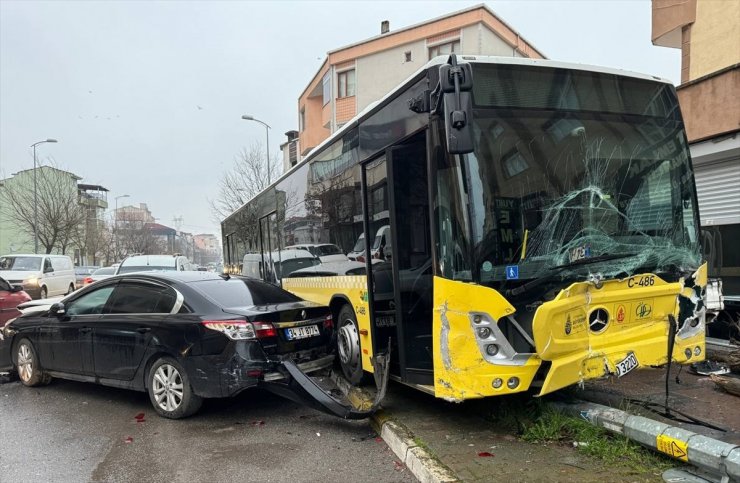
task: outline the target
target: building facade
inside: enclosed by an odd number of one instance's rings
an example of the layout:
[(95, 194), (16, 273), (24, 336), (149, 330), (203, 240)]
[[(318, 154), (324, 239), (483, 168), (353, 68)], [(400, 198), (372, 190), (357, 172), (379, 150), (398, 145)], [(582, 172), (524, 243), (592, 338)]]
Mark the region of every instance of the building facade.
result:
[(681, 49), (681, 83), (677, 89), (694, 165), (705, 251), (709, 256), (711, 275), (722, 277), (726, 293), (740, 300), (740, 250), (736, 247), (740, 236), (740, 1), (682, 0), (652, 0), (652, 40), (654, 45)]
[[(344, 124), (436, 56), (450, 54), (493, 55), (538, 58), (545, 58), (543, 54), (485, 5), (480, 5), (391, 32), (388, 22), (382, 22), (380, 35), (330, 51), (318, 71), (301, 94), (298, 101), (299, 129), (297, 138), (294, 131), (287, 133), (289, 139), (283, 146), (284, 170), (288, 170), (304, 156)], [(286, 155), (292, 145), (298, 154), (292, 157)]]
[(39, 253), (57, 253), (72, 256), (76, 265), (98, 264), (107, 244), (104, 239), (105, 231), (104, 213), (107, 208), (107, 190), (104, 186), (79, 183), (83, 179), (73, 173), (50, 166), (41, 166), (35, 169), (23, 170), (6, 179), (0, 180), (0, 255), (16, 253), (33, 253), (35, 249), (34, 225), (37, 219), (38, 249)]

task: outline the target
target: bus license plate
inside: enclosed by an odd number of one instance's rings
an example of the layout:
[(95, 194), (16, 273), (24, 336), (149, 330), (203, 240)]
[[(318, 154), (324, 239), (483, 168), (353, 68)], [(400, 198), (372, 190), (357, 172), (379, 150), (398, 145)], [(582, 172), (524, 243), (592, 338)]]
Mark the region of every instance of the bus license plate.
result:
[(302, 339), (320, 335), (320, 333), (317, 325), (308, 325), (310, 326), (305, 326), (285, 329), (286, 338), (289, 340)]
[(634, 353), (630, 353), (625, 359), (616, 363), (617, 377), (621, 377), (634, 369), (639, 366), (637, 359)]

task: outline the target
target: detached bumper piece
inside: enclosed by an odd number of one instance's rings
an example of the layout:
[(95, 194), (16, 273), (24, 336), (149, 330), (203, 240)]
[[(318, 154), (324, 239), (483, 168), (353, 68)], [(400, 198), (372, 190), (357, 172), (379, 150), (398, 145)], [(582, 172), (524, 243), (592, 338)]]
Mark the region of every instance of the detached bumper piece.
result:
[(374, 377), (377, 389), (376, 396), (371, 407), (366, 410), (360, 410), (347, 403), (342, 402), (333, 396), (299, 368), (294, 362), (288, 360), (281, 362), (280, 371), (286, 373), (285, 379), (281, 382), (262, 382), (260, 386), (273, 393), (331, 415), (350, 420), (364, 419), (372, 415), (378, 408), (385, 395), (389, 377), (389, 368), (390, 352), (376, 355), (373, 360), (374, 372)]

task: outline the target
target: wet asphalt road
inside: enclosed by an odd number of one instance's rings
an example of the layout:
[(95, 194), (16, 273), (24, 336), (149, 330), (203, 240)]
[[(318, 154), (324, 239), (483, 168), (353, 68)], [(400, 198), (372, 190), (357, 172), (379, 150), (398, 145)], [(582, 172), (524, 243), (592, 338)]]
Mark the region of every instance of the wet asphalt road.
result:
[[(376, 437), (367, 421), (342, 421), (262, 391), (246, 392), (236, 398), (206, 401), (199, 413), (185, 420), (173, 421), (156, 416), (146, 394), (56, 379), (47, 387), (27, 388), (16, 382), (0, 384), (0, 482), (79, 481), (201, 481), (330, 482), (363, 481), (382, 482), (415, 481), (407, 468), (403, 467), (383, 441)], [(137, 422), (136, 415), (144, 413), (143, 422)]]

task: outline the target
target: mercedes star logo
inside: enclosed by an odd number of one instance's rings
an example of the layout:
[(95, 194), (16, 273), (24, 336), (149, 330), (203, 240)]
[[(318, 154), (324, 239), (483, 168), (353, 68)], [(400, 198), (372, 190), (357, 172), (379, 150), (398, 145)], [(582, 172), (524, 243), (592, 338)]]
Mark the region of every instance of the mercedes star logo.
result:
[(598, 333), (604, 330), (608, 324), (609, 319), (609, 315), (607, 311), (603, 308), (599, 308), (591, 312), (589, 316), (589, 327), (592, 332)]

